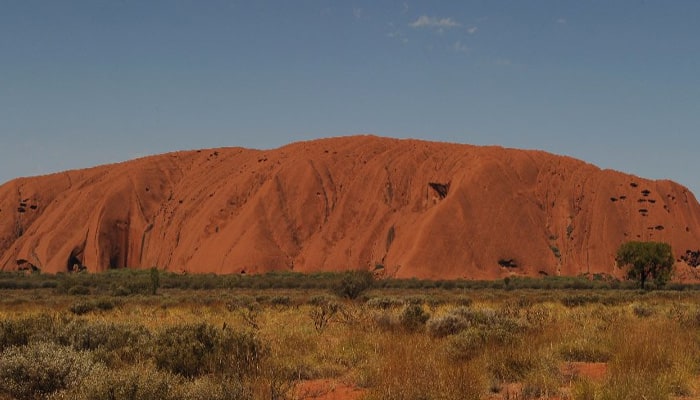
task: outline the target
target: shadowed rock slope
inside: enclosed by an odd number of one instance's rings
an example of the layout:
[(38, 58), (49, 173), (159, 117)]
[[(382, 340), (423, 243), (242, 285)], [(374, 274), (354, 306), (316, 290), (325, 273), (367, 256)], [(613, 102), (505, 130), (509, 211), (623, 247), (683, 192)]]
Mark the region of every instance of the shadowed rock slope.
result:
[[(296, 143), (272, 151), (230, 148), (172, 153), (88, 169), (14, 180), (0, 187), (0, 268), (7, 270), (34, 268), (53, 273), (83, 267), (91, 271), (128, 267), (144, 268), (154, 266), (177, 272), (260, 273), (275, 270), (312, 271), (362, 268), (381, 271), (389, 276), (445, 279), (460, 278), (489, 279), (512, 275), (578, 275), (582, 273), (621, 274), (614, 267), (614, 252), (624, 240), (655, 240), (671, 242), (678, 258), (700, 247), (700, 207), (690, 190), (670, 181), (653, 181), (596, 167), (574, 159), (542, 152), (362, 136), (357, 136)], [(695, 269), (679, 262), (681, 279), (693, 279)]]

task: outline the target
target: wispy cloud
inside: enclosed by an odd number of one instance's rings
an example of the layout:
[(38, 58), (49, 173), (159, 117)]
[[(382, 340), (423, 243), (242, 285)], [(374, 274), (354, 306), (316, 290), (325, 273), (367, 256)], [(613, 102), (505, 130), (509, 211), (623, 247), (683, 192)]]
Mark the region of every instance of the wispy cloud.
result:
[(452, 18), (443, 18), (431, 17), (424, 15), (422, 15), (409, 25), (414, 28), (433, 28), (446, 29), (451, 28), (458, 27), (461, 25)]
[(558, 24), (565, 25), (567, 24), (567, 20), (565, 18), (559, 17), (561, 18), (556, 19), (556, 23)]
[(471, 35), (475, 34), (478, 30), (478, 27), (474, 26), (467, 28), (467, 33)]
[(467, 46), (461, 43), (461, 41), (456, 41), (452, 46), (452, 50), (459, 53), (467, 53), (469, 50)]
[(361, 8), (353, 8), (353, 16), (357, 19), (361, 19), (363, 15), (363, 9)]
[(397, 40), (401, 41), (401, 43), (405, 44), (409, 41), (400, 31), (396, 30), (397, 31), (392, 31), (386, 34), (386, 37)]

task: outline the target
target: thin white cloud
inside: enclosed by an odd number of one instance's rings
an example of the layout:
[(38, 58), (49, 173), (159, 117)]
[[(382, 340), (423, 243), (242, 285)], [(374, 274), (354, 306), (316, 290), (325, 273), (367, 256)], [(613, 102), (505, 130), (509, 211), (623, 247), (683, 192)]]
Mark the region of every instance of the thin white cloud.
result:
[(452, 46), (452, 50), (459, 53), (467, 53), (469, 50), (467, 46), (461, 43), (461, 41), (456, 41)]
[(478, 27), (474, 26), (467, 28), (467, 33), (471, 35), (475, 34), (478, 30)]
[(555, 20), (557, 24), (565, 25), (567, 24), (567, 20), (564, 18), (559, 18)]
[(353, 8), (353, 16), (357, 19), (361, 19), (363, 15), (363, 9), (361, 8)]
[(435, 28), (444, 29), (453, 28), (461, 25), (452, 18), (443, 18), (431, 17), (424, 15), (422, 15), (408, 26), (415, 28)]
[(402, 14), (403, 14), (407, 13), (409, 9), (409, 6), (405, 1), (402, 5)]
[(391, 39), (395, 39), (400, 41), (404, 44), (408, 43), (408, 38), (404, 37), (402, 33), (399, 31), (392, 31), (388, 33), (385, 36)]

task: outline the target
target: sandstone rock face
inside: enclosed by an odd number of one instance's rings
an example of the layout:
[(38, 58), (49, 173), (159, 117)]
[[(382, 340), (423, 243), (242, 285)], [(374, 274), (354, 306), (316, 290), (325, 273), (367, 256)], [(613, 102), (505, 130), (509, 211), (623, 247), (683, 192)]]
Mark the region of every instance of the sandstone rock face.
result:
[[(394, 277), (492, 279), (512, 275), (578, 275), (584, 273), (622, 274), (614, 265), (614, 252), (624, 240), (653, 240), (670, 242), (678, 258), (700, 248), (700, 206), (689, 189), (669, 181), (654, 181), (599, 168), (574, 159), (542, 152), (362, 136), (355, 136), (296, 143), (272, 151), (231, 148), (173, 153), (88, 169), (14, 180), (0, 187), (0, 269), (7, 270), (34, 268), (53, 273), (81, 267), (93, 271), (127, 267), (142, 268), (158, 267), (177, 272), (254, 273), (281, 270), (305, 272), (325, 270), (371, 269)], [(679, 276), (686, 280), (694, 279), (695, 268), (679, 262)]]

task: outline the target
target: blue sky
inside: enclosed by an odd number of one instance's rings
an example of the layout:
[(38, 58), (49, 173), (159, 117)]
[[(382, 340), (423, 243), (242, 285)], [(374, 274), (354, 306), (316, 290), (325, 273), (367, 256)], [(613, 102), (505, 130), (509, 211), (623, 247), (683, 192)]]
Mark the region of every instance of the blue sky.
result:
[(272, 148), (294, 141), (361, 133), (543, 150), (573, 156), (601, 166), (652, 178), (671, 178), (700, 193), (696, 162), (700, 143), (700, 1), (564, 1), (294, 1), (0, 0), (0, 183), (17, 177), (90, 166), (175, 150), (229, 146)]

